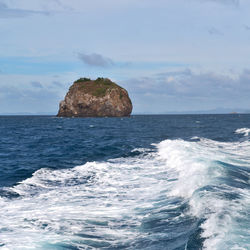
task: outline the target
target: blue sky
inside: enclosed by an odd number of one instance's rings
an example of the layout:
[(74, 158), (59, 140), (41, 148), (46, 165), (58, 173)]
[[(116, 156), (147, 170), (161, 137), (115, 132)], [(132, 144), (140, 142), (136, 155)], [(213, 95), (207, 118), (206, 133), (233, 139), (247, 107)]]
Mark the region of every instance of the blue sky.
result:
[(104, 0), (4, 0), (0, 0), (0, 113), (16, 113), (20, 112), (41, 113), (57, 113), (58, 103), (64, 96), (72, 82), (80, 77), (108, 77), (127, 89), (132, 99), (135, 113), (164, 113), (223, 109), (231, 111), (250, 110), (250, 2), (245, 0)]

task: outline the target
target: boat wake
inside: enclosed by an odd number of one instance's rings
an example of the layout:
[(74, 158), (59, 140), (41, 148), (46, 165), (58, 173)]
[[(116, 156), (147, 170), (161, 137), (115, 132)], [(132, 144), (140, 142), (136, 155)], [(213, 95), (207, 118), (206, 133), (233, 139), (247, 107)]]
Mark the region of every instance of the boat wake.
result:
[[(108, 160), (104, 162), (90, 162), (70, 169), (52, 170), (43, 168), (35, 172), (32, 177), (25, 180), (13, 187), (4, 189), (6, 194), (0, 197), (1, 212), (0, 217), (0, 248), (5, 249), (87, 249), (101, 248), (110, 249), (118, 248), (137, 249), (235, 249), (249, 249), (250, 199), (249, 185), (250, 167), (250, 141), (224, 143), (202, 138), (196, 138), (190, 141), (178, 140), (166, 140), (154, 145), (156, 150), (142, 149), (134, 149), (139, 153), (135, 156)], [(246, 135), (246, 129), (235, 131)]]

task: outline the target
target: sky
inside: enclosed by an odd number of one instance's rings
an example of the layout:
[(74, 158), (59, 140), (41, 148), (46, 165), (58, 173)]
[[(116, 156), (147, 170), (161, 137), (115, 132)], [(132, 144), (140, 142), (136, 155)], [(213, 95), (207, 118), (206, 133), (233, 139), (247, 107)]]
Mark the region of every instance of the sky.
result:
[(133, 101), (133, 114), (155, 114), (215, 111), (219, 112), (250, 111), (250, 0), (106, 0), (0, 0), (0, 114), (14, 113), (57, 114), (59, 101), (63, 99), (70, 85), (80, 77), (89, 77), (93, 79), (106, 76), (126, 89)]

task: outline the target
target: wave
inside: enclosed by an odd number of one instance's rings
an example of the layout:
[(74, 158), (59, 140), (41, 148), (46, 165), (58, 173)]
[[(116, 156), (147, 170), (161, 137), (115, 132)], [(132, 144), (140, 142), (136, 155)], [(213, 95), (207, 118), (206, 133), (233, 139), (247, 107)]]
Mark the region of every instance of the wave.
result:
[(180, 140), (172, 141), (164, 141), (158, 145), (160, 156), (166, 159), (167, 166), (177, 170), (178, 177), (170, 192), (172, 196), (180, 196), (188, 200), (191, 207), (190, 211), (195, 217), (205, 219), (201, 226), (202, 231), (201, 236), (204, 240), (203, 245), (204, 249), (239, 249), (239, 247), (250, 247), (250, 242), (248, 238), (250, 231), (247, 225), (250, 223), (249, 219), (246, 215), (250, 208), (249, 183), (250, 167), (250, 159), (247, 152), (250, 152), (250, 142), (236, 143), (226, 143), (218, 142), (206, 139), (200, 139), (200, 141), (193, 143)]
[(83, 165), (68, 169), (57, 170), (41, 169), (35, 172), (32, 177), (5, 191), (16, 194), (15, 198), (9, 198), (2, 196), (0, 200), (1, 211), (0, 218), (0, 247), (8, 249), (23, 249), (27, 247), (31, 249), (66, 248), (78, 249), (95, 248), (159, 249), (172, 249), (179, 248), (193, 249), (197, 248), (210, 249), (246, 249), (250, 247), (250, 242), (248, 238), (250, 231), (248, 227), (250, 220), (248, 213), (250, 206), (249, 183), (250, 167), (250, 141), (227, 143), (219, 142), (197, 137), (196, 141), (172, 140), (166, 140), (154, 145), (156, 149), (135, 149), (138, 153), (130, 157), (114, 159), (104, 162), (89, 162)]
[(240, 128), (235, 131), (236, 134), (243, 134), (245, 136), (249, 136), (250, 130), (250, 128)]

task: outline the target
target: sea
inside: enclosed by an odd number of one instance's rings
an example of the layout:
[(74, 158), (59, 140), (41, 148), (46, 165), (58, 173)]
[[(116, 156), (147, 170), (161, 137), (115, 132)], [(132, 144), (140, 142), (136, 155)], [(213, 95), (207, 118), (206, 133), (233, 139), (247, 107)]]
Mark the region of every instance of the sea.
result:
[(185, 250), (189, 249), (234, 250), (250, 249), (250, 114), (228, 114), (226, 115), (136, 115), (126, 118), (58, 118), (54, 116), (0, 116), (0, 249), (22, 250), (29, 249), (150, 249)]

